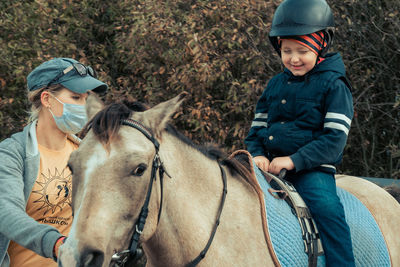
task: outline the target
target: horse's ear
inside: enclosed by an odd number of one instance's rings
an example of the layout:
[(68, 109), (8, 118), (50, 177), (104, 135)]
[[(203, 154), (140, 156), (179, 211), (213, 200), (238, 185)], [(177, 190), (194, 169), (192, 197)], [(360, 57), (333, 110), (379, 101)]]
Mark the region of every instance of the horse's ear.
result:
[(98, 112), (103, 109), (104, 105), (104, 104), (100, 98), (99, 99), (98, 95), (92, 92), (89, 92), (89, 94), (87, 98), (85, 106), (88, 119), (89, 120)]
[(187, 96), (188, 92), (182, 92), (177, 96), (167, 101), (161, 103), (148, 110), (143, 113), (146, 123), (150, 128), (153, 132), (156, 138), (161, 138), (161, 133), (166, 126), (172, 115), (177, 111), (185, 97)]

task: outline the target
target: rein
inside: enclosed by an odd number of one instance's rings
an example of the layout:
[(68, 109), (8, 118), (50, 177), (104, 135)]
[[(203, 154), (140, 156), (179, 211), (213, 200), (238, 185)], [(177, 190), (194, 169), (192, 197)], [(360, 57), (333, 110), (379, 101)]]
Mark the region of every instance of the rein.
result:
[[(160, 206), (157, 224), (160, 219), (162, 209), (163, 197), (163, 174), (166, 173), (168, 177), (172, 178), (166, 171), (158, 153), (160, 145), (149, 130), (139, 122), (131, 119), (125, 119), (120, 122), (123, 125), (129, 126), (138, 130), (147, 138), (152, 142), (155, 147), (156, 152), (153, 160), (150, 180), (148, 189), (145, 200), (138, 218), (136, 222), (134, 231), (129, 248), (120, 252), (115, 253), (112, 257), (111, 262), (115, 267), (122, 267), (129, 261), (133, 260), (137, 255), (139, 240), (144, 228), (148, 214), (148, 210), (152, 189), (153, 182), (156, 181), (156, 176), (157, 170), (159, 171), (161, 194)], [(220, 219), (225, 201), (227, 192), (227, 183), (226, 174), (220, 163), (218, 162), (221, 172), (223, 183), (223, 192), (216, 220), (209, 239), (205, 247), (197, 257), (189, 263), (184, 266), (189, 267), (194, 267), (204, 258), (212, 242), (218, 227), (220, 223)]]
[(220, 222), (220, 218), (223, 208), (226, 197), (227, 191), (227, 187), (226, 174), (224, 170), (220, 164), (219, 165), (223, 182), (223, 192), (219, 208), (217, 215), (217, 218), (215, 223), (210, 237), (205, 247), (201, 253), (193, 260), (189, 263), (184, 266), (187, 267), (193, 267), (197, 265), (205, 256), (209, 248), (210, 247), (216, 232), (217, 228), (218, 227)]

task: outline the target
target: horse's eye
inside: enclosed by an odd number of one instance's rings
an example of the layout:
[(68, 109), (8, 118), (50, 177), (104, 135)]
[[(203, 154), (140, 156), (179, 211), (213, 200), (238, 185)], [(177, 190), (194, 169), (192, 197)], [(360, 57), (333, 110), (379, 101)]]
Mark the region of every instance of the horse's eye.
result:
[(147, 165), (142, 163), (138, 165), (131, 173), (132, 175), (137, 176), (142, 176), (146, 170), (147, 169)]

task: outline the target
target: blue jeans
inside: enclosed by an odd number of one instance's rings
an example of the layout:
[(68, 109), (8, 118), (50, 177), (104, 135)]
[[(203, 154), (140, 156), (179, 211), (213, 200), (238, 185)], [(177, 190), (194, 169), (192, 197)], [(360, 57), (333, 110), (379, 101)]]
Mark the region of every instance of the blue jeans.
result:
[(309, 208), (312, 215), (317, 225), (326, 258), (326, 267), (346, 267), (355, 266), (355, 262), (352, 247), (351, 237), (349, 227), (345, 219), (344, 209), (336, 191), (336, 182), (333, 174), (316, 171), (292, 174), (287, 177), (302, 197)]

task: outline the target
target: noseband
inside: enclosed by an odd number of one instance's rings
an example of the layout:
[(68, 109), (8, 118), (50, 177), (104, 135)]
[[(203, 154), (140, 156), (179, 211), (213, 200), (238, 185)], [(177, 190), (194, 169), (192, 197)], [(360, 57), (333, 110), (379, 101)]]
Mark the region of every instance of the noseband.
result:
[[(148, 214), (148, 207), (149, 205), (153, 182), (156, 181), (156, 174), (158, 169), (160, 180), (161, 194), (160, 207), (158, 215), (158, 222), (159, 222), (162, 210), (163, 194), (163, 176), (165, 172), (170, 179), (171, 177), (166, 171), (158, 153), (160, 145), (149, 130), (139, 122), (131, 119), (125, 119), (120, 122), (123, 125), (129, 126), (138, 130), (148, 139), (153, 143), (156, 152), (152, 164), (151, 176), (145, 201), (142, 207), (138, 218), (135, 224), (134, 232), (131, 241), (129, 249), (116, 253), (112, 256), (111, 265), (117, 267), (122, 267), (129, 261), (136, 257), (138, 248), (139, 240), (144, 228)], [(223, 192), (216, 220), (210, 237), (205, 247), (197, 257), (189, 263), (184, 266), (188, 267), (194, 267), (204, 258), (212, 242), (220, 222), (220, 218), (223, 208), (227, 192), (226, 174), (220, 163), (218, 161), (223, 181)]]

